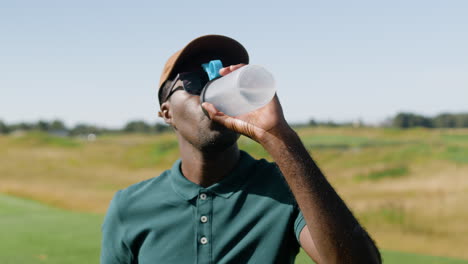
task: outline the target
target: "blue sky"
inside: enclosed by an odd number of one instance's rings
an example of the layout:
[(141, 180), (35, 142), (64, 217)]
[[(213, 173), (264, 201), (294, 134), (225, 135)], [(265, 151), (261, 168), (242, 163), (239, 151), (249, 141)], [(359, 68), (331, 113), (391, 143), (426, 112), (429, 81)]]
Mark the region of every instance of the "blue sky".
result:
[(235, 38), (245, 46), (250, 53), (251, 63), (266, 66), (274, 75), (278, 84), (278, 93), (288, 122), (304, 122), (310, 119), (345, 121), (360, 119), (370, 123), (382, 121), (400, 111), (410, 111), (431, 116), (443, 112), (468, 112), (468, 1), (398, 1), (211, 1), (1, 1), (0, 9), (0, 119), (9, 122), (61, 119), (68, 125), (84, 122), (112, 127), (120, 127), (130, 120), (141, 119), (151, 122), (158, 121), (156, 88), (165, 60), (192, 39), (205, 34), (222, 34)]

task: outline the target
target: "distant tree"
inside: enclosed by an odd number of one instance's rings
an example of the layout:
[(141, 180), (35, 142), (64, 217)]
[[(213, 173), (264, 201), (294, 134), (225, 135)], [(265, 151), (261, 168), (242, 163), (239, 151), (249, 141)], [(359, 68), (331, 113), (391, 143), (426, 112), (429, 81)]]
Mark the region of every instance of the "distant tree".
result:
[(431, 118), (426, 117), (424, 116), (418, 115), (414, 115), (413, 118), (412, 125), (415, 126), (430, 128), (433, 127), (432, 121)]
[(331, 120), (329, 120), (323, 123), (324, 126), (333, 127), (337, 127), (341, 125), (341, 124), (338, 123)]
[(20, 122), (22, 123), (14, 124), (13, 124), (9, 126), (11, 131), (20, 130), (26, 131), (31, 130), (35, 128), (35, 126), (36, 125), (27, 123), (23, 122)]
[(100, 128), (99, 131), (99, 133), (104, 134), (117, 134), (122, 132), (121, 129), (109, 128)]
[(411, 113), (398, 113), (393, 120), (393, 126), (401, 128), (420, 127), (433, 127), (432, 120), (429, 118)]
[(468, 128), (468, 114), (457, 114), (455, 118), (455, 127), (462, 128)]
[(135, 133), (149, 133), (152, 131), (152, 127), (144, 121), (139, 120), (137, 121), (132, 121), (127, 123), (123, 129), (124, 132)]
[(169, 126), (164, 124), (158, 123), (157, 122), (154, 126), (154, 132), (159, 133), (166, 132), (164, 131), (168, 131), (172, 128)]
[(10, 132), (10, 129), (7, 124), (5, 124), (1, 119), (0, 121), (0, 134), (6, 134)]
[(446, 128), (467, 128), (468, 126), (468, 113), (452, 114), (445, 113), (437, 116), (435, 118), (434, 123), (435, 121), (437, 127)]
[(67, 129), (63, 122), (59, 120), (54, 120), (54, 121), (50, 123), (49, 128), (48, 130), (51, 131), (68, 130)]
[(393, 125), (396, 127), (402, 128), (406, 128), (410, 127), (410, 118), (411, 114), (407, 113), (400, 113), (394, 118), (393, 123)]
[(318, 126), (319, 125), (314, 119), (310, 119), (308, 123), (309, 126)]
[(84, 124), (77, 124), (74, 128), (70, 130), (70, 135), (74, 136), (79, 135), (98, 134), (102, 133), (101, 132), (101, 130), (95, 126)]
[(444, 113), (439, 115), (434, 118), (434, 123), (435, 127), (442, 128), (452, 128), (456, 127), (456, 119), (454, 115), (446, 113)]
[(48, 131), (50, 127), (50, 125), (47, 121), (41, 120), (36, 123), (35, 128), (41, 131)]
[(393, 122), (393, 126), (402, 128), (406, 128), (420, 126), (418, 127), (439, 128), (468, 128), (468, 113), (451, 114), (447, 113), (443, 113), (436, 116), (432, 118), (414, 114), (412, 113), (400, 113), (394, 117)]

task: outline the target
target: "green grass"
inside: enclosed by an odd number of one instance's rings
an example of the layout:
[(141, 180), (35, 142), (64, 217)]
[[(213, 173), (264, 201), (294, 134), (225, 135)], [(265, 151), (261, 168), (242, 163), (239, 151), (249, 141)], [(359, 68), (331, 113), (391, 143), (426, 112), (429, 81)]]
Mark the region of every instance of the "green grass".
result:
[[(69, 264), (98, 263), (100, 248), (100, 227), (103, 217), (100, 215), (71, 212), (47, 206), (37, 202), (4, 195), (0, 195), (0, 242), (0, 263), (4, 264), (55, 263), (60, 264), (65, 263)], [(446, 258), (427, 256), (383, 250), (384, 263), (412, 264), (425, 263), (449, 264), (468, 263), (465, 261)], [(303, 251), (297, 256), (296, 264), (302, 264), (313, 263)]]
[(150, 168), (154, 166), (154, 164), (165, 164), (169, 163), (178, 158), (178, 142), (174, 139), (167, 139), (165, 140), (159, 140), (151, 144), (143, 143), (137, 144), (129, 148), (126, 153), (125, 158), (131, 168)]
[(415, 254), (407, 253), (392, 251), (384, 251), (382, 253), (384, 264), (402, 264), (406, 263), (417, 264), (467, 264), (468, 261), (450, 258), (439, 257), (431, 256), (427, 256)]
[(403, 176), (408, 174), (409, 173), (409, 169), (405, 166), (396, 166), (398, 167), (394, 167), (373, 171), (372, 171), (366, 174), (360, 174), (355, 177), (357, 181), (374, 180), (380, 180), (386, 178), (395, 178)]
[[(398, 252), (411, 252), (426, 255), (434, 255), (468, 259), (466, 248), (468, 241), (468, 211), (466, 205), (468, 196), (468, 130), (431, 129), (417, 129), (345, 128), (307, 127), (296, 130), (312, 156), (335, 188), (380, 247)], [(0, 135), (0, 193), (35, 200), (64, 210), (49, 208), (43, 213), (36, 213), (31, 206), (31, 216), (22, 206), (18, 207), (24, 217), (15, 217), (15, 206), (8, 207), (4, 203), (0, 220), (0, 264), (19, 259), (24, 261), (15, 263), (72, 263), (73, 256), (93, 256), (88, 259), (84, 258), (83, 263), (94, 263), (99, 250), (99, 228), (101, 219), (115, 191), (140, 181), (156, 176), (170, 167), (179, 156), (176, 138), (173, 132), (156, 135), (125, 134), (117, 135), (99, 135), (95, 141), (88, 141), (78, 138), (62, 138), (36, 132), (27, 134)], [(259, 144), (242, 136), (238, 145), (256, 158), (272, 158)], [(85, 237), (74, 242), (73, 237), (78, 237), (82, 234), (93, 240), (94, 246), (87, 245)], [(72, 212), (94, 212), (96, 215), (70, 213)], [(391, 259), (392, 255), (384, 250), (385, 259)], [(25, 247), (25, 254), (21, 255), (20, 247)], [(45, 239), (38, 242), (37, 237)]]
[(40, 263), (61, 264), (66, 263), (71, 264), (94, 263), (98, 263), (99, 250), (100, 244), (100, 224), (102, 220), (102, 216), (98, 215), (70, 212), (49, 207), (39, 203), (32, 201), (0, 195), (0, 263), (5, 264), (19, 264)]
[[(383, 264), (467, 264), (468, 261), (450, 258), (439, 257), (400, 252), (383, 250), (381, 253), (383, 260)], [(309, 259), (305, 252), (301, 251), (299, 255), (297, 256), (295, 264), (311, 264), (316, 263)]]
[(463, 143), (467, 144), (468, 142), (468, 134), (442, 134), (441, 137), (444, 141), (452, 143)]
[(463, 164), (464, 163), (468, 163), (468, 146), (464, 147), (465, 146), (453, 145), (448, 145), (442, 155), (444, 158), (455, 162)]
[(80, 140), (75, 138), (61, 137), (51, 135), (41, 132), (30, 132), (23, 136), (15, 138), (15, 143), (25, 145), (33, 146), (38, 147), (43, 146), (47, 147), (51, 146), (53, 147), (64, 148), (77, 147), (81, 145)]

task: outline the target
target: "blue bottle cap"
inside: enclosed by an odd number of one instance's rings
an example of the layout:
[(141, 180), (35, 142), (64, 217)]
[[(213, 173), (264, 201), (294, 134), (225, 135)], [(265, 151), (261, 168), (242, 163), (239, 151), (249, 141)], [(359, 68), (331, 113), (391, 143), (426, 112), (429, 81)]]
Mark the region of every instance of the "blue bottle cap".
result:
[(221, 60), (213, 60), (208, 63), (201, 64), (203, 68), (207, 73), (210, 81), (216, 78), (222, 76), (219, 74), (219, 70), (224, 67), (221, 61)]

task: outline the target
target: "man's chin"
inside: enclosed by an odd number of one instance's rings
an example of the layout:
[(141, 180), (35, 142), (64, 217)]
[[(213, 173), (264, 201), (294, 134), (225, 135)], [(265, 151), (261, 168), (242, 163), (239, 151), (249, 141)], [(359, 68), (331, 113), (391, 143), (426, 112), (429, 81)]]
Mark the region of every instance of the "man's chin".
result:
[(230, 130), (223, 126), (219, 127), (215, 127), (210, 130), (204, 137), (200, 142), (203, 142), (201, 147), (203, 151), (216, 152), (220, 152), (225, 150), (235, 144), (239, 138), (239, 134), (231, 130)]

